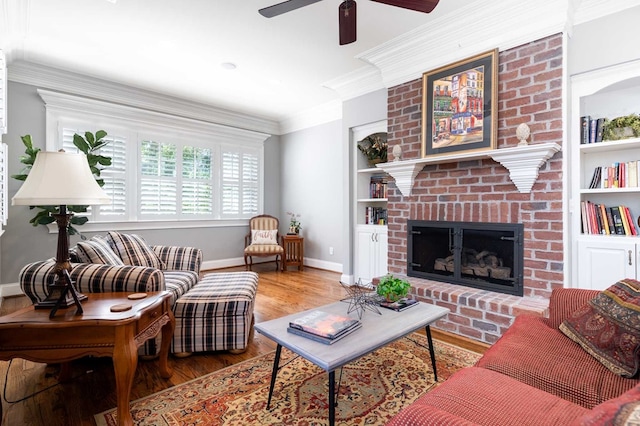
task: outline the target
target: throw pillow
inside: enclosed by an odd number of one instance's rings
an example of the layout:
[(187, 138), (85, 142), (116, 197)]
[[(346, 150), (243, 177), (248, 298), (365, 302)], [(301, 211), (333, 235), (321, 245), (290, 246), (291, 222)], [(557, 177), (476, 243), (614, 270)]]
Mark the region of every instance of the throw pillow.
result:
[(623, 279), (600, 293), (593, 299), (570, 315), (560, 326), (560, 330), (579, 345), (611, 371), (626, 378), (632, 378), (638, 373), (640, 360), (640, 282), (632, 279)]
[(120, 257), (115, 253), (107, 241), (99, 237), (93, 237), (91, 240), (78, 242), (77, 247), (76, 254), (81, 262), (88, 263), (103, 264), (121, 266), (124, 264)]
[(277, 239), (277, 230), (252, 230), (252, 244), (278, 244)]
[(158, 256), (148, 245), (142, 237), (134, 234), (124, 234), (112, 231), (107, 234), (109, 243), (122, 260), (125, 265), (142, 266), (151, 267), (159, 269), (165, 269), (165, 266)]

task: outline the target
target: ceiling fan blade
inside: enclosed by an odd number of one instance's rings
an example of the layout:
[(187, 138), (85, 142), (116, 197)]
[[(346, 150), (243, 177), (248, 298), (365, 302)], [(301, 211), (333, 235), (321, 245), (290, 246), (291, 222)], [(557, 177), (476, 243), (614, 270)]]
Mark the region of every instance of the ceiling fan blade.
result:
[(343, 45), (355, 42), (356, 40), (356, 16), (357, 6), (355, 1), (351, 0), (347, 0), (342, 2), (339, 7), (339, 44)]
[(372, 0), (372, 1), (402, 8), (426, 13), (430, 13), (438, 4), (439, 0)]
[(269, 18), (292, 11), (299, 8), (321, 1), (322, 0), (289, 0), (264, 8), (260, 9), (258, 12), (263, 16)]

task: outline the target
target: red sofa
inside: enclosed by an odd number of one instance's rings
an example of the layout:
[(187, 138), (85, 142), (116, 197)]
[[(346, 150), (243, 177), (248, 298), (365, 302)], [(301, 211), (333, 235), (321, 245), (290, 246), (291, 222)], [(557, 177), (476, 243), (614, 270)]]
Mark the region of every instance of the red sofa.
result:
[(555, 425), (603, 425), (632, 424), (629, 419), (640, 422), (640, 380), (624, 378), (612, 372), (559, 330), (559, 326), (568, 316), (597, 295), (598, 291), (578, 289), (558, 289), (553, 291), (550, 302), (548, 318), (525, 314), (518, 316), (512, 325), (494, 345), (488, 349), (475, 366), (461, 370), (435, 389), (421, 397), (394, 417), (388, 424), (393, 426), (434, 425), (530, 425), (534, 426)]

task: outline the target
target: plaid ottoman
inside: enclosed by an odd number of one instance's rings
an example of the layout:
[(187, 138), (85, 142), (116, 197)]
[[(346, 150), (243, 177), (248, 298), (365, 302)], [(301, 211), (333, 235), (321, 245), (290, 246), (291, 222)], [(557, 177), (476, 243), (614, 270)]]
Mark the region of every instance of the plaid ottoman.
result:
[(176, 301), (173, 309), (176, 322), (172, 345), (172, 353), (179, 355), (187, 355), (193, 352), (228, 350), (240, 353), (246, 349), (252, 325), (254, 305), (258, 282), (258, 275), (253, 272), (229, 272), (227, 273), (211, 273), (204, 275), (203, 279)]

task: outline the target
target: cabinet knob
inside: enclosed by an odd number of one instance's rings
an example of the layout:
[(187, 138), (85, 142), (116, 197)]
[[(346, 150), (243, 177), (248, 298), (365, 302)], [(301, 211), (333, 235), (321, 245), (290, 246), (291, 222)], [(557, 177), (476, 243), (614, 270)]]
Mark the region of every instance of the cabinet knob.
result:
[(628, 262), (629, 266), (632, 266), (633, 265), (632, 260), (632, 250), (628, 250)]

